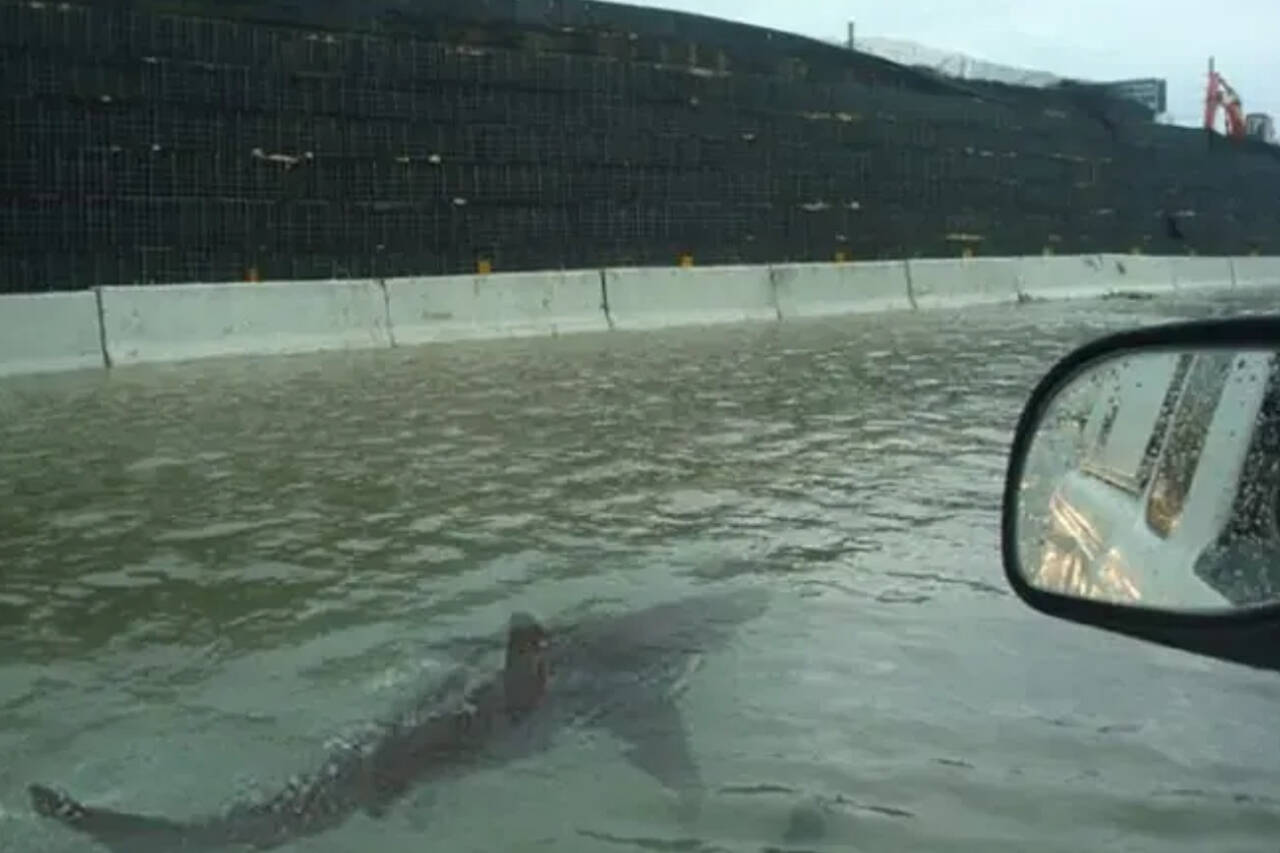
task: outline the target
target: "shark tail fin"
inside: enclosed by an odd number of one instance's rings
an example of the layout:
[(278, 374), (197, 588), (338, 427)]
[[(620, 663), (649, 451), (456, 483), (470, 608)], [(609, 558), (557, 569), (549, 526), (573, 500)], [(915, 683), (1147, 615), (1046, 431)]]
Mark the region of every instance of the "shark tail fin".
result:
[(191, 827), (161, 819), (94, 808), (82, 804), (67, 794), (42, 785), (30, 785), (28, 789), (34, 810), (41, 816), (54, 820), (69, 828), (87, 835), (114, 853), (135, 853), (139, 851), (185, 849), (191, 838)]

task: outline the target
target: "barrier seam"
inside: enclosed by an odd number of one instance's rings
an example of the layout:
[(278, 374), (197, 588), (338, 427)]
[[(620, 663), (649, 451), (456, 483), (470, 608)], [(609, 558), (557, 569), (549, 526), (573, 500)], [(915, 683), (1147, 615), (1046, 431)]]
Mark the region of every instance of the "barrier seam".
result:
[(778, 295), (778, 287), (777, 280), (778, 270), (771, 264), (767, 266), (768, 272), (770, 296), (770, 302), (775, 312), (776, 319), (779, 323), (783, 321), (783, 316)]
[(615, 330), (615, 324), (613, 320), (609, 303), (607, 281), (607, 269), (600, 269), (599, 273), (601, 289), (601, 306), (609, 331)]
[(392, 321), (389, 292), (384, 276), (376, 280), (379, 288), (382, 294), (387, 335), (390, 349), (398, 347), (395, 337)]
[(1231, 279), (1231, 288), (1235, 290), (1238, 286), (1237, 274), (1235, 263), (1235, 258), (1229, 255), (1228, 260)]
[(113, 366), (109, 350), (105, 322), (105, 312), (102, 288), (98, 285), (92, 288), (94, 293), (100, 346), (105, 368), (109, 369)]
[(909, 259), (904, 259), (903, 264), (905, 269), (907, 289), (907, 296), (912, 310), (920, 310), (914, 294), (914, 289), (913, 278)]
[(1030, 297), (1025, 288), (1025, 279), (1020, 266), (1025, 262), (1025, 258), (1014, 258), (1015, 269), (1014, 283), (1015, 297), (1015, 304), (1020, 305), (1030, 301)]

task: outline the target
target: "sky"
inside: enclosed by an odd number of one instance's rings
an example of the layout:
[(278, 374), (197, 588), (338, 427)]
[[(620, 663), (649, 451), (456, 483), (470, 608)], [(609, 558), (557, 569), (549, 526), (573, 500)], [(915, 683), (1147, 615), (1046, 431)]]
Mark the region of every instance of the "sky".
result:
[(1202, 123), (1208, 59), (1215, 56), (1218, 70), (1242, 99), (1246, 112), (1268, 112), (1280, 124), (1280, 0), (993, 0), (675, 0), (628, 0), (629, 4), (692, 12), (751, 23), (819, 38), (844, 40), (851, 19), (859, 36), (903, 39), (997, 63), (1092, 81), (1150, 77), (1164, 78), (1168, 83), (1169, 111), (1178, 124)]

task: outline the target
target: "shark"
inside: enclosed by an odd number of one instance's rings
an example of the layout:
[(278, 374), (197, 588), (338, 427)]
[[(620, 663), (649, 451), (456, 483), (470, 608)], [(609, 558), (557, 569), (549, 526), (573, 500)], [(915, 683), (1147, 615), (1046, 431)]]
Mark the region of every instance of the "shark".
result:
[(35, 783), (27, 788), (35, 812), (89, 838), (114, 853), (174, 853), (178, 851), (269, 850), (338, 828), (357, 813), (380, 819), (417, 786), (481, 768), (498, 766), (550, 749), (567, 730), (599, 729), (619, 740), (625, 760), (676, 796), (686, 817), (698, 814), (705, 788), (677, 702), (707, 654), (726, 645), (740, 626), (764, 613), (769, 596), (758, 587), (694, 595), (633, 611), (545, 623), (525, 611), (511, 613), (506, 627), (502, 666), (498, 672), (477, 676), (463, 665), (405, 712), (373, 726), (374, 735), (332, 751), (316, 772), (295, 778), (272, 796), (241, 803), (207, 817), (176, 819), (84, 805), (65, 791)]

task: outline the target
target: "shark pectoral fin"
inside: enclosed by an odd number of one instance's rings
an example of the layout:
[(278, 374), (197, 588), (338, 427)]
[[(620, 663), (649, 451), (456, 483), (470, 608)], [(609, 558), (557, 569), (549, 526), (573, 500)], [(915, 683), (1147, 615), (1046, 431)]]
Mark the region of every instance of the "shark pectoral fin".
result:
[[(700, 815), (705, 793), (700, 775), (685, 744), (684, 752), (675, 753), (669, 752), (655, 758), (655, 754), (650, 747), (630, 747), (624, 753), (630, 763), (656, 779), (667, 789), (679, 797), (678, 814), (681, 821), (687, 824), (694, 822)], [(671, 749), (672, 745), (667, 743), (662, 749)]]
[(616, 710), (601, 721), (602, 725), (627, 744), (624, 754), (632, 765), (654, 778), (670, 791), (679, 795), (684, 803), (700, 802), (703, 785), (698, 767), (694, 759), (682, 717), (671, 698), (662, 697), (630, 704)]

